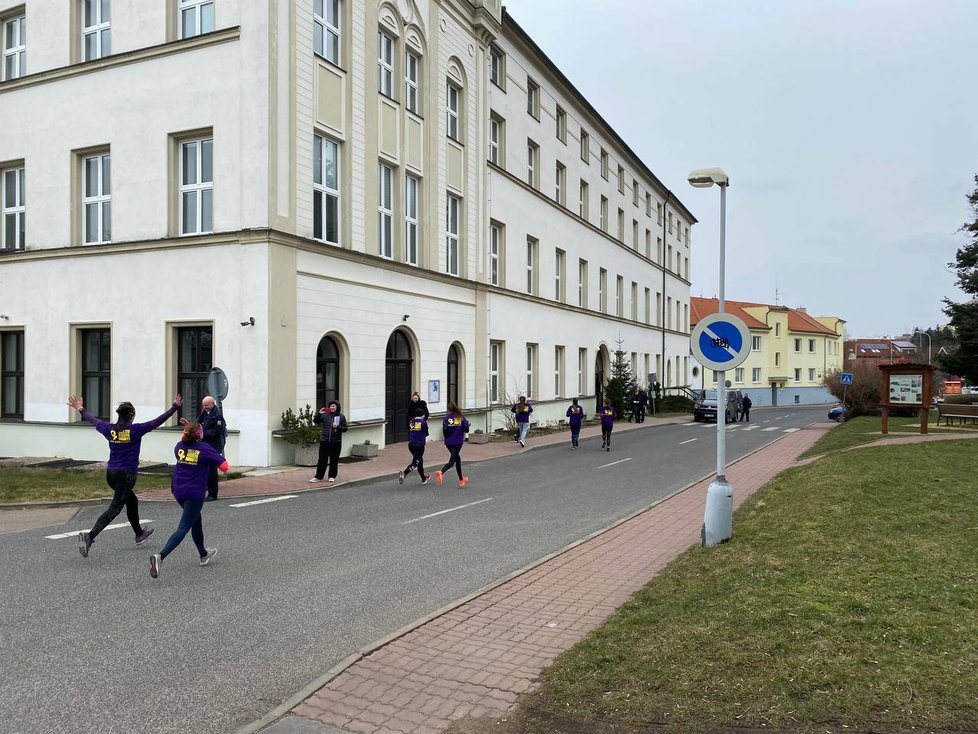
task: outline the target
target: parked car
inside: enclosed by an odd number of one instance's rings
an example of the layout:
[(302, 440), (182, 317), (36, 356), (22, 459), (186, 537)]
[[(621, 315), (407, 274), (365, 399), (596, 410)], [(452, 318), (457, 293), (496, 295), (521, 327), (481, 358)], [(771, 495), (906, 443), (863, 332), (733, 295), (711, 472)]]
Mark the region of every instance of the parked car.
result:
[(846, 406), (839, 404), (828, 410), (828, 419), (840, 422), (846, 421), (847, 410)]
[[(718, 391), (714, 389), (700, 390), (699, 396), (694, 402), (693, 416), (695, 422), (702, 421), (717, 421), (717, 411)], [(743, 412), (743, 394), (741, 390), (727, 390), (725, 421), (729, 423), (740, 420)]]

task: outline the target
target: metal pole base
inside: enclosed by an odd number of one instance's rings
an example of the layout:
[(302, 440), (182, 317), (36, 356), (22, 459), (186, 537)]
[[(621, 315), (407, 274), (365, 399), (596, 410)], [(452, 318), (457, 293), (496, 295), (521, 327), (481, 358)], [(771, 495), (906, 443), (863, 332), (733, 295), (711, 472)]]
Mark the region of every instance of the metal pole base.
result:
[(732, 515), (733, 511), (732, 486), (724, 477), (718, 477), (708, 486), (701, 542), (704, 547), (714, 547), (732, 538)]

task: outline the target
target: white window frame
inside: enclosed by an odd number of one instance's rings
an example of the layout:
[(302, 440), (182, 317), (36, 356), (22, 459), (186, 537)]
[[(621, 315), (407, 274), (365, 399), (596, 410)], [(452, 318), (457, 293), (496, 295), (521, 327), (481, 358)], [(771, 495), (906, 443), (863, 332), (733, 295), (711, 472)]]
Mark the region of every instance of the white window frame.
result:
[(536, 290), (535, 266), (537, 257), (538, 244), (538, 240), (528, 236), (527, 238), (526, 263), (526, 272), (527, 276), (526, 287), (526, 292), (531, 295), (535, 294)]
[[(319, 225), (321, 237), (316, 237), (315, 231), (316, 225), (314, 212), (313, 233), (313, 238), (326, 244), (339, 245), (341, 226), (340, 168), (341, 164), (340, 146), (338, 142), (319, 134), (314, 134), (314, 149), (313, 153), (314, 169), (317, 156), (320, 162), (318, 171), (314, 170), (313, 185), (314, 200), (318, 200), (321, 219)], [(331, 207), (335, 209), (335, 241), (327, 239), (326, 214)], [(335, 181), (330, 183), (327, 179), (327, 167), (328, 153), (332, 149), (335, 165)]]
[(563, 250), (557, 248), (555, 251), (555, 300), (559, 302), (564, 302), (564, 277), (566, 256)]
[[(10, 167), (0, 170), (0, 210), (2, 214), (0, 218), (0, 251), (7, 250), (25, 250), (26, 215), (25, 166), (21, 165), (14, 167)], [(8, 223), (13, 220), (13, 242), (8, 236)]]
[(489, 262), (488, 272), (490, 285), (500, 286), (500, 278), (499, 280), (500, 271), (501, 225), (494, 223), (490, 224), (489, 248), (488, 252)]
[(451, 80), (446, 80), (446, 133), (447, 137), (457, 142), (460, 142), (460, 116), (459, 112), (460, 108), (461, 88)]
[(581, 127), (580, 134), (580, 158), (587, 164), (589, 164), (590, 153), (590, 149), (589, 145), (590, 141), (590, 135)]
[(537, 352), (537, 344), (526, 344), (526, 378), (525, 391), (527, 396), (534, 396), (534, 386), (536, 370)]
[(489, 403), (500, 403), (500, 398), (502, 385), (500, 381), (501, 372), (500, 368), (502, 359), (503, 342), (491, 341), (489, 347)]
[(795, 337), (794, 340), (794, 351), (796, 354), (800, 354), (802, 350), (802, 339)]
[(651, 325), (651, 291), (648, 287), (644, 289), (645, 300), (644, 317), (644, 321), (647, 325)]
[(760, 384), (762, 377), (762, 369), (758, 367), (754, 367), (756, 368), (752, 368), (752, 384)]
[[(178, 17), (179, 38), (184, 39), (199, 36), (213, 31), (216, 25), (215, 10), (215, 0), (179, 0)], [(188, 12), (194, 12), (194, 27), (191, 33), (186, 33), (185, 24), (185, 17)], [(203, 11), (206, 7), (210, 9), (209, 23), (210, 27), (206, 27), (203, 18)]]
[(539, 149), (537, 145), (528, 139), (527, 146), (527, 184), (536, 189), (537, 160)]
[(420, 78), (421, 58), (418, 54), (408, 49), (405, 54), (405, 107), (409, 112), (420, 115), (421, 95)]
[(378, 252), (381, 257), (388, 260), (393, 259), (394, 252), (393, 235), (394, 172), (392, 168), (380, 162), (378, 166)]
[[(213, 136), (182, 140), (179, 144), (179, 223), (181, 236), (187, 236), (212, 233), (213, 229), (214, 151)], [(185, 168), (186, 152), (189, 146), (195, 146), (195, 168), (197, 175), (196, 181), (186, 182)], [(196, 215), (192, 230), (186, 229), (185, 214), (185, 199), (188, 194), (195, 200)], [(211, 176), (210, 180), (204, 180), (204, 145), (209, 143)], [(210, 227), (205, 229), (204, 203), (206, 198), (210, 198)]]
[(616, 276), (616, 291), (615, 314), (620, 318), (624, 316), (624, 281), (623, 277), (619, 275), (620, 276)]
[(599, 268), (599, 282), (598, 286), (599, 294), (599, 308), (600, 312), (605, 313), (607, 312), (607, 270), (603, 268)]
[(489, 139), (488, 160), (493, 164), (498, 166), (500, 158), (501, 148), (501, 134), (502, 120), (491, 114), (489, 124)]
[(451, 193), (446, 193), (446, 272), (451, 275), (459, 276), (460, 247), (460, 232), (461, 198)]
[(561, 107), (557, 106), (555, 113), (555, 134), (558, 140), (566, 145), (567, 134), (566, 113)]
[(314, 0), (313, 7), (314, 33), (314, 53), (332, 63), (339, 66), (340, 60), (340, 0)]
[(816, 353), (816, 339), (810, 338), (808, 340), (808, 353), (812, 354)]
[(608, 168), (609, 164), (607, 151), (602, 148), (600, 151), (600, 165), (601, 175), (603, 179), (608, 180), (609, 175)]
[(498, 87), (503, 88), (502, 76), (504, 73), (504, 63), (502, 51), (493, 45), (490, 45), (489, 54), (489, 73), (490, 81)]
[(412, 265), (419, 265), (419, 224), (418, 213), (420, 209), (419, 201), (421, 184), (418, 178), (411, 176), (405, 176), (405, 262)]
[(555, 164), (555, 201), (562, 206), (565, 204), (566, 172), (566, 168), (558, 160)]
[(540, 111), (540, 86), (532, 80), (528, 78), (527, 83), (527, 113), (539, 121)]
[(735, 370), (735, 375), (734, 382), (740, 384), (744, 383), (745, 369), (742, 367), (736, 367)]
[(620, 194), (624, 194), (625, 190), (625, 171), (622, 165), (618, 165), (617, 169), (618, 189)]
[[(84, 61), (99, 59), (111, 54), (110, 25), (111, 14), (110, 5), (111, 0), (81, 0), (82, 50), (82, 56)], [(89, 8), (93, 9), (92, 18), (85, 17)], [(93, 42), (91, 55), (88, 41), (91, 37)], [(86, 20), (90, 22), (86, 26)]]
[(602, 195), (600, 201), (599, 224), (599, 228), (606, 233), (608, 232), (608, 199)]
[[(82, 221), (82, 240), (84, 244), (99, 244), (111, 242), (111, 157), (109, 152), (100, 152), (82, 158), (81, 165)], [(95, 182), (97, 190), (93, 192), (88, 189), (89, 179), (88, 172), (90, 167), (94, 167)], [(95, 231), (98, 235), (93, 239), (89, 239), (90, 226), (93, 215)]]
[(561, 398), (563, 394), (564, 372), (564, 346), (557, 345), (554, 349), (554, 394), (555, 398)]
[(378, 31), (378, 89), (379, 93), (389, 98), (393, 98), (393, 87), (394, 69), (393, 65), (394, 49), (395, 44), (394, 39), (382, 30)]
[(817, 378), (816, 377), (816, 368), (808, 368), (808, 379), (810, 382), (814, 382)]
[(587, 220), (589, 215), (589, 184), (583, 179), (580, 180), (579, 195), (579, 215), (582, 219)]
[(754, 335), (751, 337), (752, 341), (752, 351), (757, 352), (761, 351), (762, 346), (761, 337)]
[(638, 307), (639, 303), (638, 298), (638, 285), (634, 280), (631, 284), (631, 318), (634, 322), (638, 320)]
[(794, 378), (795, 382), (801, 382), (802, 380), (802, 369), (800, 368), (794, 368)]
[(578, 294), (578, 306), (582, 308), (587, 308), (587, 292), (588, 266), (587, 260), (579, 259), (579, 264), (578, 273), (579, 277)]
[(587, 368), (587, 348), (579, 348), (578, 361), (578, 394), (582, 395), (586, 394)]
[[(3, 19), (2, 26), (3, 61), (2, 72), (2, 80), (7, 81), (19, 78), (26, 75), (26, 13)], [(8, 35), (13, 34), (12, 42), (8, 46)]]

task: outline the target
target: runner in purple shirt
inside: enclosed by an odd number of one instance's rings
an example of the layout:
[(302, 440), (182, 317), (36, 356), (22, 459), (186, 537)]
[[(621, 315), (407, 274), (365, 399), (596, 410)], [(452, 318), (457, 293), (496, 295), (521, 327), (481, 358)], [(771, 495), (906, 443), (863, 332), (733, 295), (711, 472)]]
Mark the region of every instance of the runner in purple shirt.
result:
[(78, 538), (80, 555), (87, 557), (94, 540), (125, 506), (128, 520), (135, 534), (135, 544), (143, 544), (153, 532), (153, 528), (142, 528), (139, 520), (138, 501), (133, 491), (137, 476), (142, 437), (164, 423), (182, 404), (182, 397), (177, 393), (169, 410), (151, 421), (137, 424), (132, 422), (135, 416), (134, 406), (129, 402), (121, 402), (116, 410), (118, 420), (114, 423), (102, 421), (85, 410), (82, 399), (70, 394), (67, 404), (80, 412), (82, 418), (94, 426), (97, 431), (105, 437), (109, 444), (109, 456), (106, 472), (106, 482), (113, 490), (113, 498), (108, 508), (98, 519), (90, 531), (80, 532)]
[(404, 470), (399, 473), (398, 482), (403, 485), (405, 479), (416, 467), (423, 484), (427, 484), (430, 479), (430, 475), (424, 473), (424, 454), (429, 433), (426, 417), (420, 413), (411, 418), (408, 423), (409, 435), (408, 447), (412, 457), (412, 461)]
[(583, 407), (579, 405), (578, 398), (573, 398), (571, 406), (567, 409), (566, 414), (569, 424), (571, 434), (572, 448), (574, 449), (578, 448), (579, 440), (579, 436), (583, 420), (585, 419), (586, 415)]
[(443, 475), (454, 465), (459, 479), (458, 484), (459, 488), (463, 488), (467, 485), (468, 477), (463, 476), (460, 455), (460, 451), (470, 427), (469, 423), (455, 403), (451, 401), (448, 405), (448, 413), (443, 420), (443, 433), (445, 446), (450, 452), (449, 461), (435, 474), (437, 486), (443, 485)]
[(615, 409), (611, 404), (609, 399), (605, 399), (603, 407), (599, 413), (601, 421), (602, 441), (602, 446), (606, 451), (610, 452), (611, 442), (611, 436), (615, 420)]

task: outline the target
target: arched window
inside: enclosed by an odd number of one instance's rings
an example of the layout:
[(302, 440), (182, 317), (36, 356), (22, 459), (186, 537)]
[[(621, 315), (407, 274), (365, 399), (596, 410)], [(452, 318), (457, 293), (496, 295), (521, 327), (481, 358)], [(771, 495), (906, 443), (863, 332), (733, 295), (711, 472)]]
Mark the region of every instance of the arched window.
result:
[(448, 402), (452, 402), (459, 406), (459, 369), (460, 357), (458, 347), (454, 344), (448, 349), (447, 366), (447, 383), (446, 398)]
[(339, 349), (335, 340), (328, 336), (324, 336), (320, 341), (317, 349), (316, 366), (316, 390), (317, 402), (316, 409), (323, 407), (331, 400), (339, 400), (340, 374), (340, 361)]

